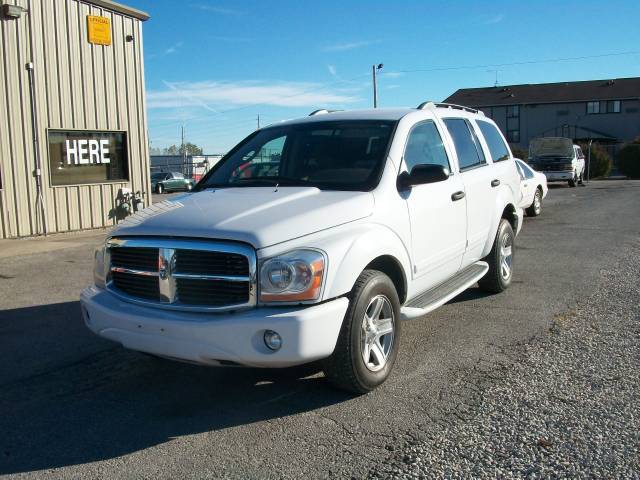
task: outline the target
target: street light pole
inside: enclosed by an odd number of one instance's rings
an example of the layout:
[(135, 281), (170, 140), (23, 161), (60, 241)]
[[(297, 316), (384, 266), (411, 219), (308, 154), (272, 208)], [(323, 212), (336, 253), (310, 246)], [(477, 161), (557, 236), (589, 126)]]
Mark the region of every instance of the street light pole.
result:
[(382, 69), (383, 68), (383, 64), (379, 64), (377, 65), (372, 65), (373, 88), (373, 108), (377, 108), (378, 99), (377, 96), (377, 77), (376, 73), (377, 71)]

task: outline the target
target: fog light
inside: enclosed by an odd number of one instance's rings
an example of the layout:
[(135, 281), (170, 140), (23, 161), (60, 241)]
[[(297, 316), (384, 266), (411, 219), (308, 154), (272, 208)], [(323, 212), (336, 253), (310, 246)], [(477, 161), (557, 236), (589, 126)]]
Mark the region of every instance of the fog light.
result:
[(266, 330), (264, 334), (264, 340), (265, 344), (270, 350), (277, 351), (281, 348), (282, 344), (282, 339), (280, 335), (276, 332), (271, 330)]

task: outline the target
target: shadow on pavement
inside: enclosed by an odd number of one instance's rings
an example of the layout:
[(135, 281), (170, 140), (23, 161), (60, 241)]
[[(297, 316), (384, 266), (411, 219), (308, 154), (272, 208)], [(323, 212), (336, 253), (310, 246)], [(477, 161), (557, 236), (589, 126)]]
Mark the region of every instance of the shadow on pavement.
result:
[[(346, 401), (353, 397), (329, 388), (321, 376), (307, 376), (314, 371), (307, 367), (285, 370), (200, 367), (158, 359), (132, 352), (93, 336), (82, 323), (78, 301), (20, 309), (0, 311), (0, 336), (3, 344), (0, 371), (0, 474), (35, 471), (109, 459), (142, 450), (180, 436), (224, 429), (291, 415)], [(8, 359), (12, 355), (22, 355), (20, 363)], [(50, 336), (43, 344), (42, 335)]]

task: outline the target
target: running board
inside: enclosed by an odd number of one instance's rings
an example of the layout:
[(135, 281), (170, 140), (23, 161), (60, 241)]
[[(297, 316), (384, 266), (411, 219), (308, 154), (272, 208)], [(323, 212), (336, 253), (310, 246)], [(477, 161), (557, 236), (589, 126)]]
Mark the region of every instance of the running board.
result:
[(487, 272), (489, 268), (487, 262), (479, 261), (459, 272), (455, 276), (434, 288), (428, 290), (411, 300), (401, 308), (401, 319), (406, 320), (415, 319), (428, 313), (439, 307), (458, 295), (482, 278)]

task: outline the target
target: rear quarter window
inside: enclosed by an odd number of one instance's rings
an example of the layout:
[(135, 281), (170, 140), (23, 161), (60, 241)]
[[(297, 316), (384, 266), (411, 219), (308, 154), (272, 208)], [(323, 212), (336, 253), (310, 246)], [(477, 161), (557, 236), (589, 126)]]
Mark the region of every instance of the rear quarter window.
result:
[(509, 159), (510, 158), (510, 154), (509, 150), (496, 126), (494, 124), (484, 121), (478, 120), (476, 122), (485, 139), (489, 149), (493, 162), (497, 162)]

